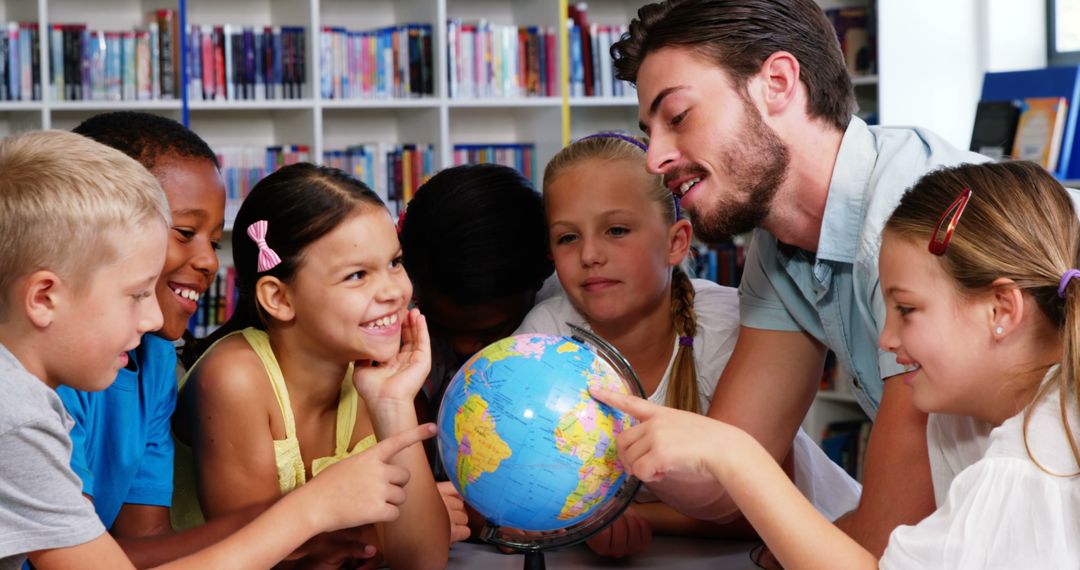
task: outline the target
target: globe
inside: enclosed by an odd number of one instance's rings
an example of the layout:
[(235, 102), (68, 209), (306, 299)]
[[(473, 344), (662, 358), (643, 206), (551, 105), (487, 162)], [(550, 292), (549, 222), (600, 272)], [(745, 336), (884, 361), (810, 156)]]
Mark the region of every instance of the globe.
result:
[(589, 386), (599, 386), (640, 396), (641, 388), (629, 365), (608, 343), (577, 327), (573, 336), (531, 334), (508, 337), (486, 347), (465, 363), (447, 386), (438, 414), (438, 447), (446, 472), (464, 500), (487, 519), (488, 526), (482, 534), (489, 541), (525, 550), (554, 547), (577, 542), (602, 529), (626, 508), (641, 483), (626, 474), (616, 454), (615, 437), (635, 423), (633, 418), (590, 397)]

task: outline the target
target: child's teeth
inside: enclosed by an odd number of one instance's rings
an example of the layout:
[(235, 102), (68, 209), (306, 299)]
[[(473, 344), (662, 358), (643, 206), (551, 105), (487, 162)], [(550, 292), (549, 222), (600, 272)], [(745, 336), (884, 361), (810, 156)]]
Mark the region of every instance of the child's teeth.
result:
[(188, 289), (171, 289), (177, 295), (195, 302), (199, 301), (200, 294), (194, 290)]
[(390, 326), (396, 323), (398, 319), (396, 314), (385, 317), (381, 317), (368, 326), (370, 328), (379, 328), (383, 327)]

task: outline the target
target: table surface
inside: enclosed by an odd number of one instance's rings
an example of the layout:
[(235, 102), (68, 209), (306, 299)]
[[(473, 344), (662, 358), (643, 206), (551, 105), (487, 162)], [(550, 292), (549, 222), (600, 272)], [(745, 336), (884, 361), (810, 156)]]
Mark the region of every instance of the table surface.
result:
[[(636, 556), (617, 560), (600, 557), (594, 554), (583, 544), (545, 553), (546, 566), (554, 570), (604, 567), (630, 568), (662, 568), (731, 570), (756, 569), (748, 554), (755, 544), (750, 542), (659, 536), (653, 538), (653, 542), (647, 552)], [(524, 555), (504, 555), (491, 545), (467, 543), (456, 543), (451, 549), (447, 568), (454, 569), (473, 568), (519, 570), (524, 567)]]

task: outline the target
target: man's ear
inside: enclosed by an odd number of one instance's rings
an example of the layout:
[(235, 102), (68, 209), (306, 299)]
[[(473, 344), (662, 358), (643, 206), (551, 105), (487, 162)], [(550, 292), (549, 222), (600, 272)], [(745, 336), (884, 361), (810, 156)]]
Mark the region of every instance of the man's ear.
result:
[(996, 340), (1000, 340), (1006, 337), (1019, 326), (1023, 319), (1026, 308), (1025, 300), (1022, 292), (1013, 280), (1005, 278), (998, 278), (991, 284), (992, 296), (989, 301), (989, 324), (992, 337)]
[(764, 61), (756, 78), (760, 81), (760, 91), (764, 108), (764, 112), (770, 115), (780, 115), (795, 101), (800, 83), (800, 64), (793, 54), (785, 51), (777, 51), (772, 54)]
[(62, 306), (65, 300), (65, 295), (69, 295), (73, 292), (65, 285), (57, 274), (48, 270), (38, 270), (16, 282), (22, 307), (31, 323), (38, 328), (46, 328), (55, 320), (57, 309)]
[(257, 282), (255, 287), (256, 293), (256, 300), (266, 314), (276, 320), (285, 322), (290, 321), (296, 316), (290, 299), (288, 286), (277, 277), (269, 276), (262, 276)]
[(684, 218), (674, 223), (669, 229), (669, 264), (673, 266), (677, 265), (682, 262), (687, 255), (691, 244), (692, 232), (692, 227), (690, 222)]

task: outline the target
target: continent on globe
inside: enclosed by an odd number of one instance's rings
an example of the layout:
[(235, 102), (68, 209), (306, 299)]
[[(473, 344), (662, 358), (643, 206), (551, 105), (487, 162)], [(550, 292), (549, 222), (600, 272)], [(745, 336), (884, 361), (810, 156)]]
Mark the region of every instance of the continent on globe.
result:
[(488, 404), (481, 396), (473, 394), (469, 396), (465, 402), (458, 410), (455, 416), (455, 438), (458, 442), (458, 457), (457, 461), (458, 487), (465, 496), (471, 483), (475, 482), (482, 474), (494, 472), (502, 461), (511, 456), (512, 452), (509, 446), (498, 436), (494, 422), (488, 412)]

